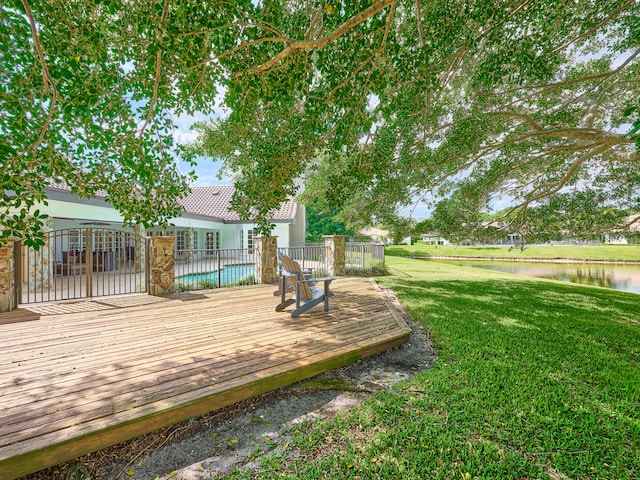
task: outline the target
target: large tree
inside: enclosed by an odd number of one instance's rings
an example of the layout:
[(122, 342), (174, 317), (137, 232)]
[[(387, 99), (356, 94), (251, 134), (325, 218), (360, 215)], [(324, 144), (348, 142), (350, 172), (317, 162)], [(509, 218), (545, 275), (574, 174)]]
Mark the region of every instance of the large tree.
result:
[(184, 175), (175, 167), (178, 148), (173, 139), (174, 129), (173, 114), (212, 111), (216, 92), (214, 86), (221, 72), (211, 57), (214, 27), (234, 21), (235, 9), (226, 10), (213, 3), (192, 1), (160, 2), (119, 0), (103, 1), (85, 0), (61, 1), (16, 0), (0, 2), (0, 228), (3, 236), (26, 234), (27, 243), (41, 242), (39, 212), (30, 217), (29, 210), (38, 202), (46, 201), (46, 186), (64, 183), (80, 196), (92, 197), (99, 192), (131, 222), (162, 223), (180, 212), (179, 198), (187, 192), (191, 174)]
[[(202, 127), (198, 151), (224, 159), (231, 168), (242, 173), (235, 205), (241, 210), (264, 215), (287, 195), (295, 194), (297, 177), (306, 177), (306, 195), (330, 209), (339, 208), (352, 226), (369, 222), (372, 217), (392, 217), (397, 207), (409, 204), (427, 194), (437, 197), (455, 193), (460, 198), (471, 198), (480, 207), (489, 205), (496, 195), (508, 195), (522, 210), (560, 192), (590, 190), (603, 203), (625, 208), (638, 207), (640, 180), (640, 155), (637, 142), (637, 108), (640, 91), (640, 3), (635, 0), (534, 1), (528, 0), (381, 0), (352, 2), (282, 1), (246, 5), (247, 21), (219, 38), (214, 51), (225, 72), (226, 102), (233, 112), (228, 118)], [(509, 217), (524, 220), (524, 214)]]
[(0, 5), (0, 133), (1, 176), (0, 219), (5, 234), (35, 234), (39, 224), (25, 215), (34, 202), (43, 200), (48, 182), (65, 181), (77, 194), (91, 196), (101, 189), (128, 220), (146, 223), (165, 220), (178, 212), (177, 198), (187, 189), (187, 180), (175, 168), (172, 114), (211, 112), (218, 90), (232, 113), (224, 120), (201, 127), (201, 142), (196, 150), (225, 160), (228, 167), (240, 173), (235, 206), (244, 217), (256, 219), (266, 232), (271, 211), (306, 179), (307, 195), (331, 210), (338, 207), (352, 224), (365, 223), (373, 217), (394, 219), (395, 209), (429, 193), (436, 196), (455, 189), (485, 205), (497, 193), (510, 195), (523, 207), (568, 188), (598, 190), (598, 198), (624, 206), (637, 205), (640, 171), (637, 145), (640, 36), (640, 4), (635, 0), (472, 0), (368, 0), (340, 3), (327, 0), (298, 1), (92, 0), (57, 1), (11, 0)]

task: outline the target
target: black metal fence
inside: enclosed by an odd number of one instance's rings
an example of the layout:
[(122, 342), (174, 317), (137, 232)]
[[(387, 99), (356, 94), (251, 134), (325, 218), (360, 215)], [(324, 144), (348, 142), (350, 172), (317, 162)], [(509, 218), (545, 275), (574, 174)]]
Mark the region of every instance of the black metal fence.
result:
[[(254, 250), (246, 248), (235, 248), (233, 249), (184, 249), (175, 251), (175, 282), (177, 291), (199, 290), (244, 285), (256, 284)], [(384, 246), (370, 243), (346, 243), (346, 274), (368, 274), (377, 268), (384, 265)], [(310, 269), (314, 277), (327, 276), (330, 270), (328, 263), (326, 246), (322, 244), (308, 244), (304, 246), (278, 248), (279, 254), (288, 256), (299, 263), (302, 269)]]
[(144, 293), (148, 290), (147, 267), (147, 243), (145, 238), (128, 231), (102, 228), (70, 228), (51, 231), (45, 234), (45, 244), (37, 249), (24, 246), (20, 262), (21, 278), (21, 303), (30, 303), (77, 299), (133, 293)]
[(302, 269), (306, 270), (310, 269), (314, 277), (323, 277), (328, 275), (329, 271), (328, 259), (326, 255), (326, 248), (324, 244), (308, 244), (304, 246), (288, 247), (279, 248), (278, 253), (286, 256), (299, 263)]
[(349, 242), (346, 244), (345, 261), (346, 274), (378, 273), (383, 269), (385, 264), (384, 249), (384, 244), (365, 243)]
[(248, 285), (255, 284), (255, 271), (254, 250), (245, 248), (233, 248), (231, 249), (187, 249), (175, 251), (175, 282), (177, 291), (184, 291), (208, 289), (229, 286)]

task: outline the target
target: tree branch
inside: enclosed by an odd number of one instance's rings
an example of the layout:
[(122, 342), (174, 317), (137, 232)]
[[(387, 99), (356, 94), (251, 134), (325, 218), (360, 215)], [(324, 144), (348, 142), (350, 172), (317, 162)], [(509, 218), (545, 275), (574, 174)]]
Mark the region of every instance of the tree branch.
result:
[(631, 163), (640, 162), (640, 152), (621, 152), (614, 150), (607, 152), (603, 155), (603, 159), (611, 161), (627, 163)]
[(547, 130), (542, 127), (530, 116), (524, 113), (507, 111), (492, 111), (483, 115), (503, 115), (521, 120), (531, 127), (535, 134), (522, 136), (520, 139), (536, 137), (562, 137), (572, 139), (582, 140), (610, 145), (632, 144), (636, 142), (632, 139), (628, 138), (626, 134), (617, 134), (603, 131), (598, 129), (578, 127), (572, 128), (562, 128), (551, 130)]
[(416, 0), (416, 10), (417, 22), (419, 38), (421, 44), (424, 45), (424, 38), (422, 24), (422, 20), (421, 5), (420, 0)]
[(49, 73), (39, 35), (31, 9), (27, 0), (21, 0), (29, 22), (35, 47), (42, 70), (42, 74), (45, 91), (51, 93), (52, 98), (47, 117), (36, 142), (28, 148), (33, 152), (33, 157), (35, 160), (36, 151), (43, 141), (52, 119), (58, 98), (58, 92), (54, 81)]
[(165, 0), (160, 25), (160, 29), (158, 37), (158, 43), (159, 47), (156, 56), (156, 68), (153, 91), (152, 97), (149, 103), (149, 108), (147, 117), (139, 133), (139, 137), (141, 137), (152, 119), (157, 101), (159, 89), (159, 85), (161, 76), (162, 56), (162, 50), (161, 46), (164, 34), (163, 31), (163, 26), (166, 22), (169, 8), (170, 0)]
[[(321, 49), (345, 34), (350, 30), (364, 21), (395, 2), (395, 0), (381, 0), (348, 20), (335, 30), (324, 37), (316, 40), (308, 40), (288, 41), (286, 47), (279, 53), (266, 62), (247, 71), (248, 74), (258, 75), (269, 69), (290, 55), (297, 50), (308, 50)], [(237, 77), (244, 73), (242, 72), (237, 72), (233, 75)]]
[(629, 6), (634, 4), (637, 0), (630, 0), (611, 12), (605, 19), (593, 27), (583, 33), (577, 37), (574, 38), (557, 48), (551, 53), (555, 53), (562, 50), (588, 36), (607, 23), (615, 16), (623, 10)]
[(597, 155), (602, 154), (611, 148), (609, 145), (601, 145), (586, 153), (579, 158), (573, 161), (571, 165), (560, 179), (550, 184), (540, 192), (527, 200), (524, 204), (528, 205), (540, 199), (553, 195), (562, 189), (571, 178), (572, 178), (583, 163)]

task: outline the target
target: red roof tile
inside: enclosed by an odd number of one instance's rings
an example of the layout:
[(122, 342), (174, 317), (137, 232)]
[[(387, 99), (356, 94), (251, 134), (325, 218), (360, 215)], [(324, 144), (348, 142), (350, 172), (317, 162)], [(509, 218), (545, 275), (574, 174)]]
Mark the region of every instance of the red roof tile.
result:
[[(219, 219), (225, 222), (240, 222), (241, 220), (238, 214), (234, 211), (230, 211), (230, 205), (231, 199), (235, 190), (234, 186), (206, 186), (202, 187), (193, 187), (191, 193), (181, 201), (185, 209), (186, 213), (196, 214)], [(297, 210), (297, 202), (292, 199), (283, 203), (279, 209), (275, 212), (270, 220), (275, 221), (294, 221)]]
[[(231, 199), (235, 190), (234, 186), (205, 186), (201, 187), (192, 187), (192, 191), (183, 199), (179, 202), (183, 205), (186, 214), (199, 215), (209, 217), (218, 221), (232, 223), (237, 222), (241, 222), (239, 215), (234, 211), (230, 211), (230, 205)], [(297, 211), (297, 202), (292, 199), (283, 203), (280, 208), (274, 214), (270, 220), (275, 221), (294, 221)], [(71, 188), (63, 181), (52, 183), (48, 189), (66, 192), (70, 192)], [(100, 191), (95, 195), (98, 197), (106, 197), (106, 192)]]

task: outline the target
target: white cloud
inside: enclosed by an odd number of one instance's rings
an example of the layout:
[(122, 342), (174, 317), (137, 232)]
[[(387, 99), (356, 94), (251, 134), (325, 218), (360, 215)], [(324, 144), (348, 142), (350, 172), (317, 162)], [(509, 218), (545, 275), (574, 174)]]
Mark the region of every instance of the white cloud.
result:
[(194, 132), (187, 132), (176, 129), (173, 134), (174, 140), (179, 144), (186, 144), (194, 142), (198, 135)]

